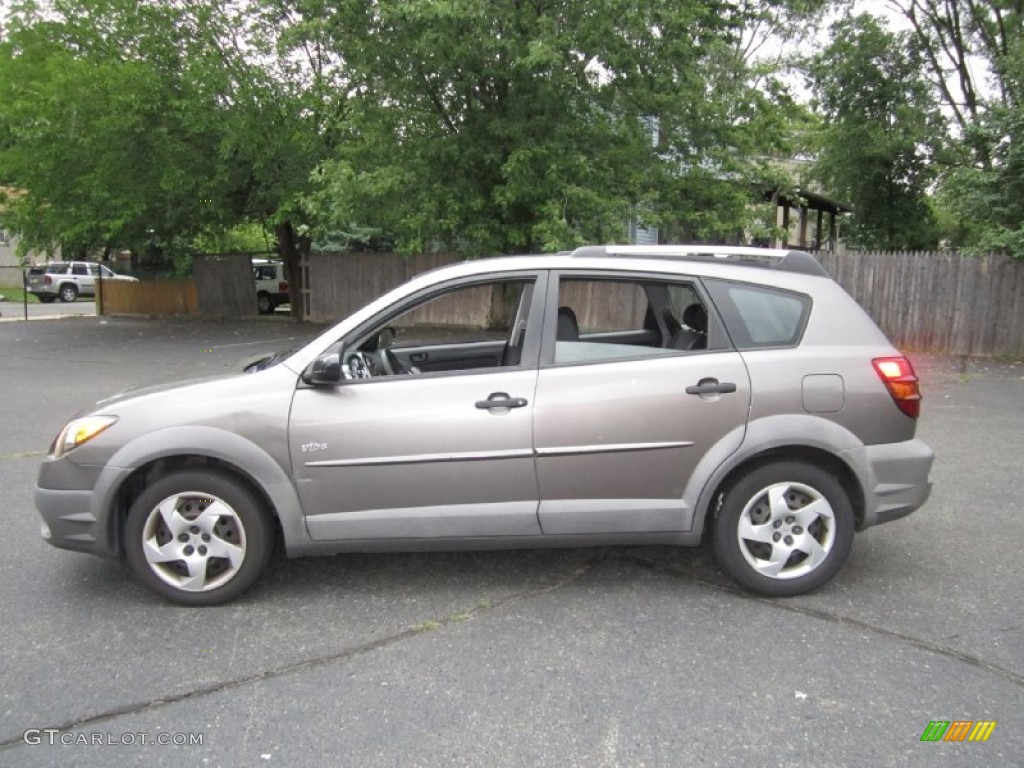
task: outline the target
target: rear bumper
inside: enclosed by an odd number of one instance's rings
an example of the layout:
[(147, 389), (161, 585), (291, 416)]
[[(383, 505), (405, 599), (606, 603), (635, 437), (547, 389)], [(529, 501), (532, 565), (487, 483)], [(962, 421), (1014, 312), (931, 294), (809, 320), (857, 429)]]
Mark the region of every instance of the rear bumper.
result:
[(858, 450), (866, 476), (864, 485), (865, 499), (863, 519), (859, 521), (859, 528), (863, 529), (904, 517), (922, 506), (929, 497), (932, 485), (929, 476), (934, 457), (934, 451), (920, 439), (897, 443), (867, 446)]

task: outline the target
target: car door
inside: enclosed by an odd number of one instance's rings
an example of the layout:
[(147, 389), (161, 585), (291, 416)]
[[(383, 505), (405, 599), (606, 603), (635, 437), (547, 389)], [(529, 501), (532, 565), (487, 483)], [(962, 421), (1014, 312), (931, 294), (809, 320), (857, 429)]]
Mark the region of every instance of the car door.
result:
[(98, 269), (98, 265), (81, 262), (73, 262), (71, 272), (73, 281), (77, 287), (79, 294), (85, 296), (94, 295), (96, 276)]
[[(542, 531), (546, 534), (618, 534), (685, 531), (691, 528), (693, 511), (683, 500), (684, 490), (697, 465), (712, 448), (724, 456), (740, 447), (750, 401), (749, 379), (743, 360), (728, 342), (698, 284), (694, 281), (562, 273), (549, 293), (546, 327), (536, 394), (535, 442)], [(683, 294), (713, 318), (703, 330), (685, 328), (680, 308), (650, 306), (650, 295)], [(680, 351), (671, 347), (674, 336), (689, 333), (707, 338)], [(632, 335), (638, 339), (644, 330), (656, 336), (648, 345), (621, 342)], [(557, 316), (575, 315), (575, 326), (559, 331)]]
[[(533, 414), (542, 306), (534, 297), (539, 274), (531, 273), (443, 286), (414, 299), (408, 307), (393, 307), (339, 343), (349, 372), (361, 369), (369, 378), (349, 379), (335, 387), (299, 387), (294, 394), (289, 433), (292, 466), (310, 537), (317, 540), (452, 539), (539, 535), (537, 487), (532, 444)], [(489, 367), (475, 367), (477, 335), (504, 336), (508, 348), (523, 343), (522, 354), (498, 356)], [(424, 342), (448, 363), (445, 371), (421, 372), (398, 360), (413, 358)], [(496, 284), (506, 293), (511, 283), (518, 287), (519, 305), (501, 322), (489, 301)], [(384, 351), (379, 348), (385, 335), (397, 338), (395, 352), (386, 364), (400, 370), (383, 371)], [(467, 366), (458, 367), (460, 350)], [(520, 328), (519, 317), (530, 319)]]

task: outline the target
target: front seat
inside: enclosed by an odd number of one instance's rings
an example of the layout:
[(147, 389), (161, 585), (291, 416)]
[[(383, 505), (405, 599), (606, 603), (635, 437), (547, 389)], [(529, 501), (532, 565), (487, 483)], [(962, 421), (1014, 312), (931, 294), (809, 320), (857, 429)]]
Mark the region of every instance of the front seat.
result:
[(687, 307), (684, 311), (682, 317), (683, 327), (673, 335), (670, 345), (671, 348), (679, 350), (688, 350), (705, 349), (707, 345), (706, 333), (708, 324), (706, 311), (702, 305), (695, 303)]
[(572, 308), (565, 306), (558, 307), (556, 337), (556, 341), (579, 341), (579, 328), (576, 315)]

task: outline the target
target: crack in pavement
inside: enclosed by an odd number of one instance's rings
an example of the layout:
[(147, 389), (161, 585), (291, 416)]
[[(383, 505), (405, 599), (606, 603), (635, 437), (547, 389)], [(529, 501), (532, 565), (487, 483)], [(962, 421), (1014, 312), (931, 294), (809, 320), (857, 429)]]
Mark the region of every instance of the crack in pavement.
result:
[(14, 460), (26, 458), (41, 457), (47, 455), (47, 451), (33, 450), (17, 452), (4, 454), (0, 454), (0, 461)]
[(1024, 687), (1024, 675), (1015, 672), (980, 658), (934, 642), (897, 631), (874, 625), (858, 619), (805, 606), (795, 605), (778, 599), (755, 595), (739, 588), (698, 578), (636, 555), (619, 555), (614, 558), (673, 578), (680, 579), (755, 602), (771, 608), (821, 620), (830, 623), (854, 627), (876, 635), (902, 641), (921, 650), (946, 657), (989, 672), (1015, 685)]
[[(835, 624), (853, 627), (880, 636), (901, 641), (921, 650), (948, 658), (989, 672), (1013, 684), (1024, 687), (1024, 676), (979, 658), (933, 642), (846, 616), (751, 594), (739, 588), (699, 578), (636, 555), (612, 555), (606, 548), (554, 583), (513, 593), (502, 598), (482, 600), (468, 610), (424, 622), (392, 635), (363, 643), (328, 655), (296, 662), (204, 686), (172, 695), (126, 705), (95, 714), (81, 716), (47, 728), (63, 732), (112, 720), (123, 716), (139, 714), (180, 702), (204, 697), (224, 691), (315, 669), (361, 656), (448, 626), (461, 623), (510, 603), (554, 592), (577, 581), (605, 561), (615, 560), (764, 605), (768, 607)], [(0, 751), (22, 744), (23, 735), (0, 740)]]
[[(466, 611), (427, 621), (392, 635), (363, 643), (325, 656), (291, 663), (278, 667), (215, 683), (172, 695), (126, 705), (90, 715), (86, 715), (38, 730), (43, 731), (48, 729), (63, 732), (112, 720), (123, 716), (140, 714), (168, 705), (199, 698), (266, 680), (271, 680), (349, 660), (453, 624), (461, 623), (473, 617), (512, 602), (550, 593), (577, 581), (607, 558), (607, 551), (601, 550), (597, 556), (586, 561), (567, 575), (552, 584), (516, 592), (499, 599), (482, 601)], [(0, 751), (25, 743), (24, 735), (20, 735), (0, 740)]]

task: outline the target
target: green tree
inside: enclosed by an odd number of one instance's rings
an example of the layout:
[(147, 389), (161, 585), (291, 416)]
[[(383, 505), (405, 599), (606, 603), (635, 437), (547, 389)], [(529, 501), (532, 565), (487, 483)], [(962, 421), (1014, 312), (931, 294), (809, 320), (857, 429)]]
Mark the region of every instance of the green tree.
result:
[(629, 218), (660, 226), (674, 239), (716, 239), (742, 231), (749, 214), (748, 182), (763, 172), (756, 158), (769, 156), (787, 135), (786, 94), (771, 78), (771, 67), (753, 67), (748, 43), (764, 30), (812, 13), (824, 0), (659, 0), (639, 5), (629, 0), (493, 3), (488, 0), (92, 0), (24, 0), (13, 6), (0, 37), (0, 182), (28, 192), (8, 206), (28, 248), (61, 243), (71, 251), (154, 245), (169, 253), (183, 253), (255, 223), (270, 229), (300, 291), (295, 261), (314, 235), (340, 232), (371, 243), (397, 242), (408, 251), (440, 246), (472, 252), (516, 252), (621, 238)]
[(738, 42), (752, 8), (731, 3), (607, 0), (495, 3), (484, 0), (410, 0), (400, 3), (348, 3), (332, 19), (332, 44), (344, 57), (352, 93), (347, 138), (318, 173), (319, 189), (309, 202), (334, 228), (349, 231), (359, 224), (393, 234), (403, 249), (445, 248), (476, 252), (518, 252), (567, 247), (586, 241), (622, 239), (630, 216), (671, 229), (674, 237), (707, 239), (736, 233), (744, 225), (749, 197), (744, 182), (754, 169), (751, 158), (764, 153), (779, 136), (776, 105), (768, 93), (753, 88)]
[(901, 12), (909, 24), (915, 46), (922, 52), (922, 64), (955, 128), (950, 137), (951, 150), (943, 158), (937, 196), (943, 219), (949, 222), (951, 242), (970, 251), (1002, 251), (1024, 259), (1024, 208), (1019, 204), (1024, 190), (1024, 161), (1020, 148), (1024, 139), (1024, 12), (1020, 3), (1003, 0), (890, 0), (890, 6)]
[(310, 172), (325, 155), (336, 132), (334, 116), (345, 92), (332, 94), (324, 86), (327, 70), (314, 54), (301, 58), (282, 32), (300, 23), (293, 10), (278, 12), (269, 4), (246, 4), (223, 0), (180, 0), (171, 4), (155, 0), (54, 0), (48, 3), (19, 2), (11, 11), (0, 44), (0, 181), (28, 192), (9, 204), (9, 223), (29, 249), (61, 245), (72, 254), (114, 247), (162, 251), (165, 256), (185, 253), (251, 222), (273, 230), (278, 248), (293, 265), (303, 243), (301, 197), (310, 187)]
[(819, 54), (806, 60), (806, 71), (821, 121), (817, 159), (814, 171), (832, 193), (851, 201), (856, 212), (847, 236), (854, 245), (888, 249), (921, 249), (935, 247), (940, 236), (927, 190), (935, 177), (933, 161), (943, 127), (930, 83), (921, 76), (921, 63), (906, 35), (889, 32), (883, 24), (867, 14), (842, 19), (831, 28), (832, 42)]

